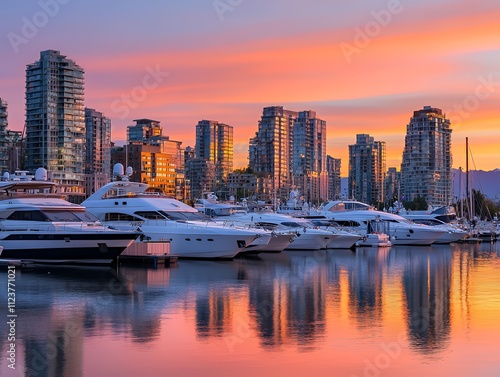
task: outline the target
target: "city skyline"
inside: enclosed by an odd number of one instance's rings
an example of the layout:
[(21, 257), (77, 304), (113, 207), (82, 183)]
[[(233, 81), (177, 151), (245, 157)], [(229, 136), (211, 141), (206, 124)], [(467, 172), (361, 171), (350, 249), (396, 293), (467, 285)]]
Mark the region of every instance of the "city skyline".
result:
[[(367, 133), (387, 144), (387, 166), (400, 168), (406, 129), (413, 111), (428, 106), (441, 108), (451, 122), (452, 136), (453, 168), (465, 167), (465, 137), (468, 135), (476, 169), (490, 170), (497, 167), (498, 113), (494, 103), (499, 99), (500, 73), (494, 64), (500, 52), (495, 36), (500, 27), (496, 21), (500, 11), (500, 5), (487, 1), (478, 5), (468, 1), (413, 2), (407, 1), (378, 1), (367, 4), (344, 4), (317, 0), (303, 5), (276, 0), (272, 3), (235, 1), (222, 8), (212, 1), (192, 1), (188, 4), (121, 4), (120, 17), (113, 22), (116, 12), (111, 5), (94, 2), (48, 0), (8, 4), (5, 10), (0, 45), (4, 59), (0, 71), (0, 97), (9, 103), (9, 129), (22, 130), (25, 120), (24, 82), (26, 65), (38, 59), (40, 51), (54, 49), (69, 57), (85, 70), (85, 106), (100, 111), (112, 120), (112, 141), (126, 141), (126, 129), (133, 119), (148, 118), (161, 120), (166, 135), (183, 142), (183, 147), (194, 147), (196, 123), (201, 119), (212, 119), (234, 126), (234, 168), (245, 167), (248, 161), (248, 139), (257, 132), (262, 107), (273, 106), (314, 111), (327, 122), (327, 154), (342, 159), (342, 176), (347, 176), (348, 146), (356, 141), (356, 134)], [(91, 18), (92, 29), (86, 27)]]

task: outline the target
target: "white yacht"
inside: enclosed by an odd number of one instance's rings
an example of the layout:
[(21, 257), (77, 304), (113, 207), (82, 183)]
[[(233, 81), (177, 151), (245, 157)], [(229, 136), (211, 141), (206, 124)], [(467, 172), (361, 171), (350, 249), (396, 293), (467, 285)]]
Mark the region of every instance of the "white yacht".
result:
[(324, 216), (306, 216), (303, 218), (310, 220), (314, 225), (320, 229), (332, 232), (332, 237), (330, 241), (327, 245), (327, 249), (349, 249), (355, 246), (363, 237), (359, 234), (355, 232), (352, 232), (341, 229), (340, 226), (333, 221), (329, 220)]
[(318, 229), (308, 220), (300, 218), (295, 218), (287, 215), (279, 214), (272, 212), (251, 212), (246, 214), (237, 213), (229, 217), (229, 219), (239, 225), (244, 225), (258, 227), (271, 230), (277, 234), (283, 234), (288, 236), (295, 235), (293, 239), (285, 249), (308, 250), (312, 250), (325, 249), (330, 241), (333, 237), (332, 233), (328, 231)]
[(171, 254), (183, 258), (219, 258), (230, 259), (246, 249), (259, 236), (259, 232), (227, 226), (210, 226), (206, 217), (193, 208), (175, 199), (158, 192), (149, 192), (147, 184), (124, 180), (109, 183), (98, 190), (82, 203), (86, 208), (105, 224), (121, 229), (139, 228), (142, 233), (142, 239), (157, 241), (169, 241)]
[[(86, 264), (108, 264), (114, 261), (138, 236), (138, 232), (113, 230), (99, 222), (97, 218), (87, 212), (83, 206), (70, 203), (57, 194), (48, 191), (58, 186), (53, 182), (34, 180), (23, 171), (20, 175), (4, 175), (4, 181), (0, 182), (0, 246), (3, 248), (0, 253), (0, 259), (9, 259), (22, 260), (41, 263)], [(37, 172), (37, 178), (41, 179), (47, 175), (39, 170)]]
[[(231, 215), (246, 214), (250, 210), (244, 198), (244, 205), (225, 203), (219, 203), (216, 195), (212, 192), (202, 193), (202, 198), (196, 200), (194, 206), (198, 211), (208, 216), (213, 220), (207, 225), (212, 226), (227, 226), (227, 225), (247, 228), (262, 233), (260, 238), (257, 239), (248, 246), (244, 253), (276, 252), (280, 252), (287, 248), (296, 236), (296, 232), (277, 232), (259, 227), (247, 222), (235, 221)], [(264, 203), (256, 203), (255, 208), (259, 208)]]
[[(251, 223), (239, 221), (237, 219), (238, 215), (233, 215), (236, 217), (217, 217), (206, 220), (209, 221), (205, 224), (209, 227), (230, 227), (233, 229), (241, 229), (250, 230), (258, 234), (260, 236), (255, 240), (245, 249), (241, 251), (241, 254), (255, 254), (263, 252), (272, 252), (270, 253), (280, 252), (287, 248), (296, 236), (296, 232), (277, 232), (270, 228), (261, 227)], [(247, 212), (240, 212), (241, 215)]]
[(431, 214), (423, 214), (410, 213), (406, 214), (403, 214), (403, 217), (416, 223), (435, 227), (442, 230), (447, 231), (442, 237), (435, 241), (435, 243), (440, 244), (446, 244), (459, 241), (465, 238), (468, 234), (468, 232), (450, 223), (445, 222), (437, 218)]
[(456, 210), (451, 206), (446, 206), (434, 207), (430, 205), (427, 210), (415, 210), (411, 211), (403, 208), (399, 210), (398, 214), (406, 218), (407, 215), (416, 216), (421, 216), (429, 218), (434, 218), (441, 221), (445, 223), (449, 223), (457, 219)]
[(203, 192), (201, 198), (196, 199), (194, 204), (194, 208), (208, 216), (212, 217), (219, 216), (227, 216), (231, 215), (237, 211), (247, 211), (243, 206), (235, 204), (219, 203), (216, 195), (212, 192)]
[(398, 215), (375, 210), (367, 204), (351, 200), (348, 201), (334, 201), (325, 203), (318, 210), (316, 214), (320, 214), (334, 221), (347, 229), (352, 229), (358, 231), (363, 237), (366, 233), (367, 225), (370, 220), (376, 220), (389, 222), (390, 238), (392, 245), (430, 245), (445, 235), (448, 231), (414, 223)]

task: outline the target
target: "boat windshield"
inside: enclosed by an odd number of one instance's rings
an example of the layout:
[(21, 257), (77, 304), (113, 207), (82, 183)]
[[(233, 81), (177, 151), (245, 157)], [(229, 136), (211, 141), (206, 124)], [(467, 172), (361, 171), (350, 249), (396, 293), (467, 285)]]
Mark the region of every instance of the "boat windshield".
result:
[(98, 222), (97, 218), (91, 214), (85, 211), (52, 210), (16, 210), (6, 218), (9, 220), (28, 221), (62, 222)]
[(408, 220), (412, 221), (414, 223), (424, 225), (432, 226), (436, 226), (445, 224), (447, 224), (442, 221), (435, 218), (409, 218)]
[(292, 228), (314, 228), (314, 226), (312, 223), (306, 222), (281, 222), (281, 225)]
[(74, 211), (48, 210), (44, 210), (43, 213), (48, 217), (50, 221), (59, 222), (98, 222), (99, 220), (95, 216), (90, 213), (86, 211)]
[(311, 221), (315, 226), (328, 227), (338, 227), (339, 225), (339, 224), (331, 220), (325, 219), (312, 219)]
[(165, 216), (158, 212), (154, 211), (137, 211), (136, 210), (135, 215), (140, 216), (146, 219), (151, 220), (165, 220)]
[(197, 211), (195, 212), (190, 212), (168, 211), (162, 211), (164, 210), (158, 212), (162, 214), (162, 215), (169, 219), (173, 221), (212, 221), (208, 217), (201, 213)]

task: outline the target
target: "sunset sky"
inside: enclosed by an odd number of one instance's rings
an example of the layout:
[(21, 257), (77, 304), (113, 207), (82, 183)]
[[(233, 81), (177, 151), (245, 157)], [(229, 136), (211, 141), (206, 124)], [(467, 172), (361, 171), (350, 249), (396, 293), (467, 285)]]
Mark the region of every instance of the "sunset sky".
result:
[(200, 0), (166, 1), (27, 0), (3, 4), (0, 20), (0, 95), (9, 105), (9, 129), (21, 130), (24, 123), (25, 66), (38, 60), (42, 50), (53, 49), (73, 60), (85, 70), (85, 105), (102, 112), (112, 119), (112, 139), (120, 144), (126, 139), (126, 127), (139, 117), (160, 120), (165, 134), (187, 146), (194, 146), (195, 126), (200, 119), (216, 120), (234, 126), (235, 168), (247, 166), (248, 140), (256, 133), (263, 106), (281, 105), (290, 110), (316, 110), (318, 117), (327, 121), (327, 154), (342, 159), (342, 175), (347, 175), (348, 145), (354, 144), (356, 134), (366, 133), (387, 144), (387, 167), (400, 165), (407, 123), (414, 112), (426, 105), (441, 108), (452, 121), (453, 167), (465, 167), (465, 139), (467, 135), (474, 162), (469, 168), (489, 170), (499, 167), (500, 131), (500, 3), (496, 0), (398, 0), (368, 1), (308, 0)]

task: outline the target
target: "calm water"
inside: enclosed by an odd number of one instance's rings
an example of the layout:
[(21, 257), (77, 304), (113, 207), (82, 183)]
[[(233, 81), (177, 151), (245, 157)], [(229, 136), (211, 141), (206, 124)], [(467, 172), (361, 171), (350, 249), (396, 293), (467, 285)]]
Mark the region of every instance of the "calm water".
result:
[[(421, 247), (393, 247), (389, 249), (360, 249), (356, 251), (289, 252), (230, 262), (180, 261), (178, 267), (153, 269), (134, 268), (82, 270), (78, 269), (16, 270), (16, 371), (8, 368), (9, 340), (6, 314), (0, 323), (1, 376), (54, 376), (286, 376), (452, 376), (498, 377), (500, 373), (500, 243), (492, 244)], [(7, 312), (7, 271), (0, 273), (2, 314)]]

